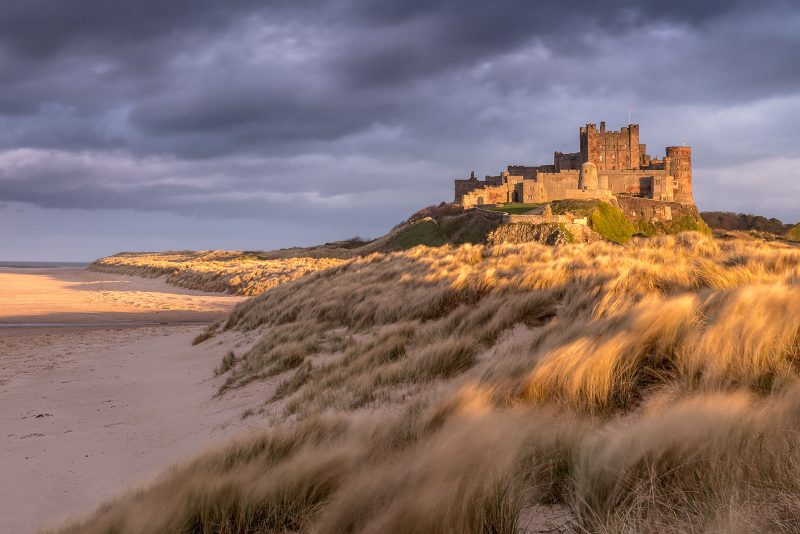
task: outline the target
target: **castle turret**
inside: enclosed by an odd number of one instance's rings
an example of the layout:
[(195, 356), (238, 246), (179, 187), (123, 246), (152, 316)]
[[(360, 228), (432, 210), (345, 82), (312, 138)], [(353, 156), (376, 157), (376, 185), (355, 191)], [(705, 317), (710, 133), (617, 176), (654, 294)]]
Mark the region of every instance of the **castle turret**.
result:
[(597, 190), (599, 186), (597, 167), (596, 165), (590, 162), (586, 162), (581, 165), (579, 180), (579, 189), (588, 190)]
[(639, 124), (629, 124), (628, 128), (629, 136), (628, 142), (629, 148), (628, 163), (629, 169), (640, 169), (641, 165), (641, 146), (639, 142)]
[(666, 148), (666, 156), (670, 159), (669, 168), (669, 173), (674, 179), (674, 185), (675, 189), (674, 200), (683, 204), (694, 204), (692, 188), (691, 148), (687, 146), (675, 146)]

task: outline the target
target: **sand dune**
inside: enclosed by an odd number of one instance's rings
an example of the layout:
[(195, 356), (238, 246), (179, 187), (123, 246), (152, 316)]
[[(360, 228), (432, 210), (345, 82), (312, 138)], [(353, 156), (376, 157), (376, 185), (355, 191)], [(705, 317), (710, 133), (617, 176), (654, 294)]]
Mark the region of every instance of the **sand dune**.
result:
[(282, 380), (273, 394), (251, 408), (256, 411), (281, 405), (275, 425), (171, 469), (146, 489), (124, 493), (98, 512), (65, 526), (59, 533), (222, 532), (504, 533), (553, 532), (643, 533), (682, 532), (795, 532), (800, 521), (799, 441), (800, 385), (800, 255), (795, 247), (744, 239), (716, 240), (697, 233), (634, 240), (625, 247), (604, 242), (550, 248), (539, 244), (423, 248), (363, 258), (286, 283), (236, 306), (226, 325), (258, 339), (248, 351), (238, 346), (226, 365), (226, 399), (266, 380)]

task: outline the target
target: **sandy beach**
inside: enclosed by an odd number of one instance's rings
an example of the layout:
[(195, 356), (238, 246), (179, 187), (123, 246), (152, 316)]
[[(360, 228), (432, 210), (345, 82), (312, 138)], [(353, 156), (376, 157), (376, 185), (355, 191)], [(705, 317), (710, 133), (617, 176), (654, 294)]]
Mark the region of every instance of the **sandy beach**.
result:
[(151, 279), (94, 272), (75, 268), (15, 269), (1, 268), (0, 273), (0, 325), (24, 323), (44, 324), (51, 323), (89, 324), (130, 323), (207, 323), (221, 316), (242, 297), (188, 290), (166, 284), (161, 278)]
[(247, 389), (214, 399), (219, 383), (212, 373), (228, 346), (219, 337), (193, 347), (190, 342), (207, 324), (223, 316), (241, 297), (199, 292), (172, 287), (160, 280), (95, 273), (82, 269), (64, 268), (60, 269), (0, 269), (0, 474), (0, 533), (31, 532), (71, 514), (86, 512), (132, 483), (149, 479), (167, 465), (185, 458), (219, 439), (241, 432), (256, 422), (240, 418), (242, 411), (253, 404), (257, 389)]

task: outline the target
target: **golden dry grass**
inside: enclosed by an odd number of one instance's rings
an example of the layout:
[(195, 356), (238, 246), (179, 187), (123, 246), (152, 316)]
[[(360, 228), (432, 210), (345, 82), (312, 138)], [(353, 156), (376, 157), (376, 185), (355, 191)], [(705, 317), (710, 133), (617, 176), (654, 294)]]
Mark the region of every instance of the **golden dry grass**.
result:
[(212, 452), (168, 473), (145, 490), (125, 495), (84, 519), (64, 527), (63, 532), (524, 532), (535, 506), (567, 510), (558, 527), (572, 532), (796, 532), (800, 515), (800, 247), (746, 240), (717, 240), (689, 233), (616, 245), (602, 242), (553, 248), (538, 245), (445, 247), (366, 256), (276, 287), (236, 307), (225, 328), (256, 331), (260, 339), (250, 351), (222, 362), (228, 381), (223, 391), (269, 375), (287, 376), (270, 401), (285, 401), (285, 423)]
[(350, 259), (383, 252), (407, 249), (419, 245), (437, 246), (447, 243), (484, 243), (488, 232), (500, 223), (479, 210), (471, 210), (465, 213), (460, 206), (443, 204), (421, 210), (383, 236), (370, 241), (357, 238), (309, 247), (296, 247), (270, 251), (227, 251), (223, 250), (156, 252), (124, 252), (97, 260), (90, 265), (89, 270), (146, 277), (166, 277), (166, 282), (185, 288), (205, 291), (234, 293), (249, 296), (258, 295), (280, 284), (294, 280), (307, 274), (343, 264)]
[(180, 287), (205, 291), (234, 293), (245, 295), (257, 295), (282, 283), (296, 279), (311, 272), (339, 265), (346, 260), (335, 257), (284, 257), (280, 254), (260, 254), (237, 251), (188, 251), (182, 252), (147, 253), (122, 253), (97, 260), (91, 264), (90, 270), (147, 277), (166, 276), (167, 282)]

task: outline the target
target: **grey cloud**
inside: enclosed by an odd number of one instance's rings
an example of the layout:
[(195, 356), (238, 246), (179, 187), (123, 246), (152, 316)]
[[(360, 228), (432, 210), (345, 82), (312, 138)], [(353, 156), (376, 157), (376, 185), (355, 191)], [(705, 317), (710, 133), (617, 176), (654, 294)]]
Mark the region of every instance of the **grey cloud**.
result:
[[(7, 3), (0, 12), (0, 40), (13, 64), (4, 71), (21, 71), (5, 88), (0, 107), (7, 115), (26, 113), (26, 117), (46, 115), (45, 104), (61, 105), (95, 121), (129, 107), (132, 111), (125, 137), (132, 149), (155, 150), (144, 138), (155, 134), (161, 147), (191, 154), (251, 150), (280, 144), (337, 139), (377, 123), (416, 118), (415, 108), (436, 107), (435, 97), (415, 98), (419, 83), (439, 84), (449, 92), (448, 74), (456, 78), (483, 62), (494, 64), (531, 46), (544, 46), (550, 58), (513, 75), (483, 82), (509, 87), (531, 80), (530, 87), (541, 87), (544, 76), (551, 83), (574, 86), (576, 75), (596, 62), (598, 55), (636, 54), (649, 43), (636, 41), (636, 36), (647, 39), (647, 28), (671, 23), (689, 27), (738, 15), (750, 5), (737, 2), (670, 3), (640, 2), (587, 3), (583, 2), (510, 2), (501, 6), (484, 2), (352, 2), (339, 4), (235, 2), (115, 2), (86, 1), (72, 4), (40, 1)], [(752, 86), (734, 75), (758, 69), (758, 80), (788, 88), (796, 81), (795, 69), (787, 68), (797, 41), (765, 38), (757, 53), (737, 50), (731, 35), (724, 35), (724, 50), (704, 55), (703, 36), (681, 35), (700, 49), (685, 51), (680, 41), (664, 45), (675, 49), (672, 54), (649, 51), (663, 95), (680, 95), (683, 76), (703, 78), (704, 64), (725, 62), (727, 77), (712, 83), (702, 94)], [(108, 147), (108, 139), (65, 132), (59, 136), (65, 146)], [(275, 35), (252, 41), (247, 37), (260, 26), (276, 27)], [(272, 47), (274, 57), (252, 62), (252, 54), (260, 46)], [(611, 74), (625, 76), (634, 83), (645, 75), (624, 71)], [(184, 137), (199, 134), (199, 146), (192, 151)], [(560, 62), (576, 63), (574, 73), (561, 73)], [(292, 60), (293, 46), (310, 57)], [(21, 146), (35, 145), (35, 140), (25, 136), (18, 141)], [(203, 143), (204, 131), (217, 138), (217, 143)], [(749, 68), (731, 69), (739, 57)], [(39, 146), (54, 146), (51, 134)], [(610, 46), (598, 47), (600, 41), (610, 41)]]
[(56, 0), (5, 0), (0, 11), (0, 41), (22, 55), (40, 58), (62, 53), (65, 49), (88, 46), (125, 46), (190, 31), (217, 32), (229, 23), (252, 11), (267, 7), (278, 7), (280, 2), (263, 2), (256, 0), (231, 0), (224, 2), (212, 0), (194, 0), (190, 2), (165, 2), (157, 0), (144, 0), (113, 2), (101, 0), (81, 0), (77, 2), (63, 2)]
[[(450, 198), (451, 179), (474, 169), (480, 174), (496, 172), (507, 163), (546, 163), (554, 150), (577, 150), (577, 125), (606, 119), (615, 128), (627, 121), (626, 109), (631, 107), (652, 153), (685, 138), (695, 147), (696, 182), (723, 180), (713, 169), (745, 164), (751, 170), (778, 155), (795, 161), (800, 155), (794, 130), (800, 115), (800, 72), (795, 63), (800, 51), (800, 8), (791, 0), (677, 2), (617, 0), (590, 3), (574, 0), (531, 2), (345, 0), (341, 2), (239, 1), (217, 2), (10, 0), (0, 8), (0, 199), (57, 209), (132, 209), (230, 221), (240, 216), (266, 220), (334, 221), (342, 228), (351, 228), (355, 221), (374, 220), (376, 233), (422, 205)], [(752, 199), (750, 188), (739, 182), (724, 201), (737, 206)], [(790, 206), (776, 204), (775, 212), (792, 219)], [(787, 186), (793, 178), (780, 175), (773, 179)], [(703, 192), (700, 202), (718, 200)]]
[[(89, 209), (134, 209), (147, 212), (158, 211), (175, 213), (187, 216), (223, 219), (248, 218), (271, 221), (284, 220), (304, 212), (303, 219), (323, 221), (355, 210), (379, 224), (395, 224), (406, 213), (417, 208), (415, 191), (404, 188), (403, 172), (409, 172), (409, 165), (401, 163), (385, 173), (392, 176), (393, 186), (369, 179), (369, 169), (375, 162), (324, 159), (339, 168), (326, 175), (303, 176), (303, 161), (237, 160), (208, 160), (197, 162), (174, 159), (152, 159), (131, 160), (123, 154), (53, 152), (22, 150), (0, 155), (0, 198), (10, 201), (29, 203), (46, 208)], [(264, 173), (271, 173), (274, 187), (263, 188)], [(346, 182), (347, 188), (337, 185)]]

